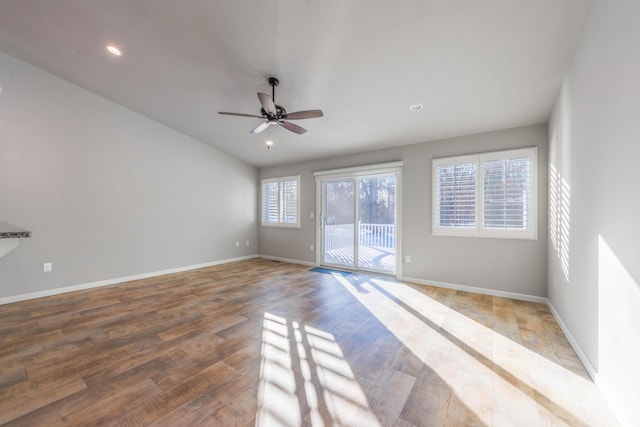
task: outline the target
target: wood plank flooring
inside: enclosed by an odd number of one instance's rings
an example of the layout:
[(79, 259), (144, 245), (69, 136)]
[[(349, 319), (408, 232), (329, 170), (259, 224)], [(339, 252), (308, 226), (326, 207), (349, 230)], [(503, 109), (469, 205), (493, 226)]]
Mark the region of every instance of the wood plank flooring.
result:
[(393, 281), (384, 277), (317, 273), (303, 266), (258, 259), (0, 306), (0, 425), (23, 426), (93, 425), (152, 426), (246, 426), (251, 425), (312, 426), (521, 426), (566, 425), (613, 426), (618, 425), (545, 305)]

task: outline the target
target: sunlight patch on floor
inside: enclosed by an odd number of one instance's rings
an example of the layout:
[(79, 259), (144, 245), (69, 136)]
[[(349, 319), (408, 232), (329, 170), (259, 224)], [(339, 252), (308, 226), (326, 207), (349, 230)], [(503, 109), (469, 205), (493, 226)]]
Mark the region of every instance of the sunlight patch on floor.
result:
[[(578, 414), (588, 413), (588, 409), (581, 406), (581, 399), (575, 399), (582, 391), (582, 387), (592, 387), (590, 380), (574, 373), (546, 357), (474, 320), (403, 284), (384, 280), (355, 275), (347, 277), (333, 276), (395, 335), (412, 353), (432, 369), (460, 396), (470, 396), (469, 389), (481, 389), (485, 396), (464, 400), (465, 405), (485, 424), (492, 425), (494, 421), (489, 407), (494, 406), (491, 398), (493, 386), (501, 391), (495, 396), (512, 396), (520, 409), (516, 412), (526, 420), (558, 421), (562, 419), (578, 423), (586, 423)], [(458, 354), (459, 360), (453, 361), (435, 354), (439, 352), (445, 354)], [(462, 368), (451, 369), (454, 362)], [(415, 325), (408, 329), (404, 325)]]
[[(454, 344), (436, 332), (437, 327), (430, 325), (398, 304), (389, 304), (389, 298), (380, 291), (375, 281), (368, 279), (362, 280), (360, 276), (354, 275), (346, 277), (335, 275), (333, 276), (353, 295), (399, 340), (420, 360), (432, 369), (455, 394), (456, 392), (456, 378), (458, 361), (447, 357), (430, 359), (429, 355), (433, 347), (439, 353), (455, 356), (459, 354)], [(412, 304), (415, 304), (427, 313), (432, 309), (442, 317), (441, 321), (450, 314), (450, 310), (441, 304), (419, 293), (420, 298), (412, 297)], [(482, 417), (483, 410), (465, 402), (468, 409), (485, 425), (492, 425), (491, 417)], [(479, 364), (473, 363), (481, 369), (488, 370)]]
[[(380, 425), (370, 407), (365, 394), (356, 380), (352, 371), (333, 335), (319, 329), (280, 317), (270, 313), (265, 313), (263, 322), (260, 379), (258, 394), (259, 407), (255, 425), (262, 426), (274, 426), (293, 427), (302, 425), (304, 421), (314, 426), (355, 424), (373, 426)], [(308, 418), (303, 419), (303, 414), (308, 414)]]

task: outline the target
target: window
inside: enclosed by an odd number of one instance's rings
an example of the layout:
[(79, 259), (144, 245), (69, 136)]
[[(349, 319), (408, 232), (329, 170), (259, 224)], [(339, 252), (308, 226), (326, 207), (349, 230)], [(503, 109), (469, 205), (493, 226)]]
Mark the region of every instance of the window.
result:
[(269, 226), (299, 227), (299, 198), (300, 176), (266, 179), (262, 180), (262, 226)]
[(535, 147), (530, 148), (437, 159), (433, 159), (433, 234), (532, 239), (537, 238), (536, 221), (536, 162), (537, 152)]

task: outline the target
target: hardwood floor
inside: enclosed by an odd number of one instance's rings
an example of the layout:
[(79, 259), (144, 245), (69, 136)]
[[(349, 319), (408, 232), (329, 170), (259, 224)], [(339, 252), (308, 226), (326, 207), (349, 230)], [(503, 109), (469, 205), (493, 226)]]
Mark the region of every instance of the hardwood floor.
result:
[(399, 283), (383, 277), (316, 273), (303, 266), (256, 259), (219, 266), (0, 306), (0, 424), (26, 426), (79, 425), (228, 426), (263, 425), (461, 426), (618, 425), (545, 305), (431, 287)]

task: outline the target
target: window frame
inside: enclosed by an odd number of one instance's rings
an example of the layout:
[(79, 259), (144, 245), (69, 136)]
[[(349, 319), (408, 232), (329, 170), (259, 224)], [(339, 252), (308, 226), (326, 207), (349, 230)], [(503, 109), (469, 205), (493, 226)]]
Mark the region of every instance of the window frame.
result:
[[(300, 175), (292, 176), (261, 179), (260, 196), (260, 208), (261, 226), (268, 227), (300, 228), (300, 196), (301, 192), (300, 181)], [(282, 184), (288, 182), (296, 182), (296, 203), (295, 222), (289, 222), (283, 221), (283, 216), (281, 199), (282, 199), (284, 190)], [(264, 209), (265, 207), (265, 200), (264, 196), (265, 184), (278, 183), (278, 215), (278, 221), (265, 221)]]
[[(467, 155), (455, 156), (432, 159), (432, 236), (455, 236), (537, 240), (537, 212), (538, 208), (537, 187), (537, 147), (528, 147), (526, 148), (512, 149)], [(529, 227), (524, 229), (506, 228), (490, 228), (484, 226), (485, 207), (484, 202), (484, 164), (491, 161), (516, 159), (519, 158), (530, 158), (529, 188), (530, 196), (530, 208)], [(475, 227), (449, 226), (439, 226), (438, 197), (438, 184), (437, 167), (445, 165), (452, 165), (475, 162)]]

